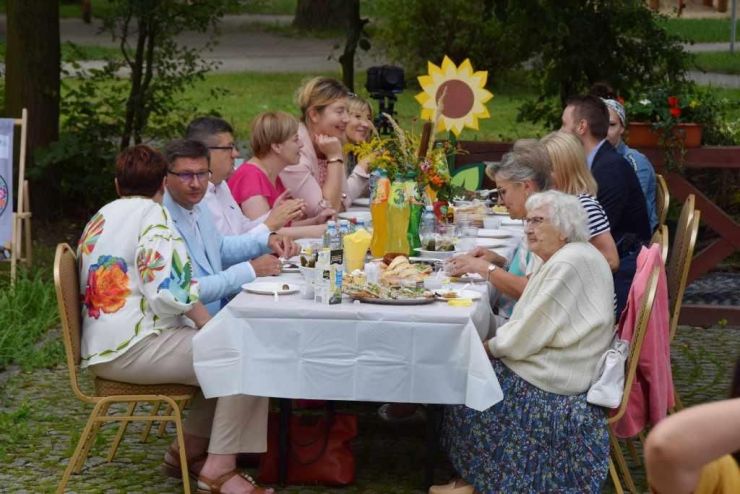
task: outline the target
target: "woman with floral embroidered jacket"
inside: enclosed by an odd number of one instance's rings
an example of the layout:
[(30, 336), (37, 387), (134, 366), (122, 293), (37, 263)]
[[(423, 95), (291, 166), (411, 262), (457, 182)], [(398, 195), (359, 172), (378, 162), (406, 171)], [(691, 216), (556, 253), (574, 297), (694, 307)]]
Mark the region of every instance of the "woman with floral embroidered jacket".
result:
[[(82, 307), (81, 365), (97, 376), (110, 380), (140, 384), (177, 383), (198, 386), (192, 360), (192, 338), (210, 317), (204, 305), (198, 301), (198, 284), (191, 276), (192, 270), (185, 243), (172, 222), (168, 210), (160, 204), (167, 165), (163, 155), (146, 146), (140, 145), (121, 151), (116, 162), (116, 189), (120, 198), (102, 207), (87, 224), (78, 245)], [(199, 392), (193, 399), (190, 413), (184, 426), (189, 471), (199, 475), (199, 487), (221, 487), (222, 492), (257, 493), (272, 492), (258, 487), (237, 474), (233, 465), (236, 453), (265, 451), (267, 401), (248, 396), (236, 396), (207, 400)], [(167, 474), (180, 476), (179, 452), (174, 441), (165, 457), (163, 468)], [(250, 427), (258, 432), (248, 434)]]

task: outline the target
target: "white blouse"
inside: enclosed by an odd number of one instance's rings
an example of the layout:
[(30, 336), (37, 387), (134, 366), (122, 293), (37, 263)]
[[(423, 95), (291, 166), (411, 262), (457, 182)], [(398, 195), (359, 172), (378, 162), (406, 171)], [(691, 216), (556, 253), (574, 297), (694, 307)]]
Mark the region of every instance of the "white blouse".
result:
[(82, 367), (113, 360), (124, 353), (141, 339), (164, 329), (188, 325), (183, 315), (198, 300), (198, 284), (192, 277), (192, 270), (185, 244), (174, 225), (166, 208), (150, 199), (141, 197), (126, 197), (114, 201), (101, 208), (86, 225), (78, 245), (82, 307), (82, 339), (81, 343)]

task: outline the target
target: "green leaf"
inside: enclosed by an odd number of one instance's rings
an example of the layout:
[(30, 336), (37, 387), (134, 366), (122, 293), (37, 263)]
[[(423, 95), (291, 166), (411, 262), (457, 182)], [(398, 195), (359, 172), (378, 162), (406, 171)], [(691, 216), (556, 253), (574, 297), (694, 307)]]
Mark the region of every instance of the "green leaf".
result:
[(451, 181), (452, 185), (459, 186), (471, 191), (478, 190), (482, 184), (482, 170), (484, 165), (480, 164), (477, 164), (470, 167), (459, 170), (455, 172)]

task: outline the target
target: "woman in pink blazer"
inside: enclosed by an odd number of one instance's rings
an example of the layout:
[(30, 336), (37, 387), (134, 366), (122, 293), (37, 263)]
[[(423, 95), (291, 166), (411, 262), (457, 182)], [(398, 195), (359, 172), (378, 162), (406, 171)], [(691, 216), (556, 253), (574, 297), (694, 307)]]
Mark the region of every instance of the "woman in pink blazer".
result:
[(301, 111), (301, 122), (298, 133), (302, 146), (298, 164), (286, 167), (280, 174), (280, 179), (293, 197), (303, 199), (306, 203), (308, 217), (317, 216), (322, 210), (331, 209), (338, 212), (347, 209), (351, 203), (345, 169), (342, 141), (349, 118), (347, 103), (349, 92), (345, 86), (337, 80), (326, 77), (316, 77), (305, 83), (298, 91), (297, 101)]

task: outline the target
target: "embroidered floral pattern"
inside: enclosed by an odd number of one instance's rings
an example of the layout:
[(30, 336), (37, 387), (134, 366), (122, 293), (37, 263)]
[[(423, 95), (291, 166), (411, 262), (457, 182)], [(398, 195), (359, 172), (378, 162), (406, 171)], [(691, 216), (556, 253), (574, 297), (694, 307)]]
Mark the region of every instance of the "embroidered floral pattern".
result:
[(155, 279), (156, 271), (161, 271), (164, 267), (164, 260), (161, 254), (153, 249), (143, 249), (138, 253), (136, 261), (137, 268), (144, 282), (149, 283)]
[(126, 262), (122, 258), (105, 255), (99, 257), (97, 263), (89, 265), (87, 284), (83, 302), (88, 312), (88, 316), (96, 319), (100, 317), (101, 312), (108, 314), (114, 313), (121, 309), (126, 303), (126, 298), (131, 292), (128, 279)]
[(101, 213), (97, 213), (88, 223), (85, 228), (78, 244), (78, 252), (84, 254), (90, 254), (93, 252), (96, 243), (102, 234), (105, 223), (105, 219)]
[(191, 303), (195, 301), (191, 295), (192, 268), (189, 260), (186, 256), (184, 263), (177, 250), (173, 250), (172, 263), (170, 276), (162, 281), (158, 287), (158, 291), (168, 290), (177, 301), (186, 304)]

